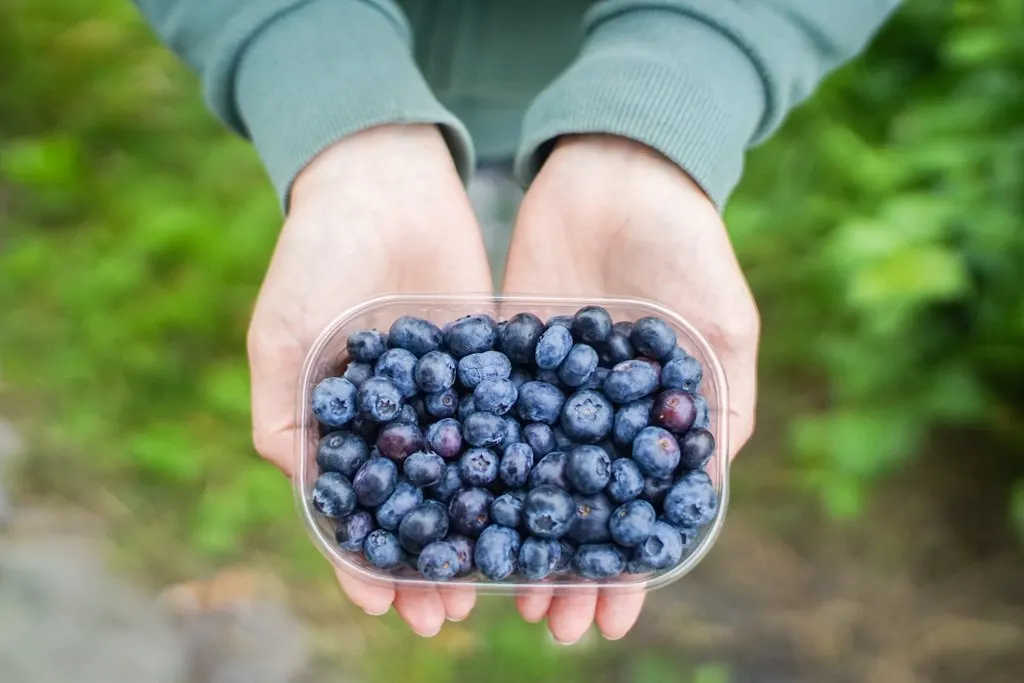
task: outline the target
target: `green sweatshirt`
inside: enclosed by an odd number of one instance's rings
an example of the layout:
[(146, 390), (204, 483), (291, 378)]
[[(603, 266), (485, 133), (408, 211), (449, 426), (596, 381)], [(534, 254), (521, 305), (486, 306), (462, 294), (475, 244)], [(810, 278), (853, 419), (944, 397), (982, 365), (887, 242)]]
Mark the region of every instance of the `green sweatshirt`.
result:
[(229, 127), (253, 141), (286, 208), (292, 180), (317, 153), (344, 136), (384, 123), (435, 123), (441, 127), (461, 175), (468, 181), (478, 160), (514, 159), (517, 179), (528, 185), (559, 135), (590, 132), (620, 135), (648, 145), (681, 166), (721, 208), (740, 178), (745, 151), (771, 134), (792, 108), (804, 100), (826, 74), (858, 53), (900, 0), (283, 0), (135, 0), (164, 41), (199, 73), (209, 106)]

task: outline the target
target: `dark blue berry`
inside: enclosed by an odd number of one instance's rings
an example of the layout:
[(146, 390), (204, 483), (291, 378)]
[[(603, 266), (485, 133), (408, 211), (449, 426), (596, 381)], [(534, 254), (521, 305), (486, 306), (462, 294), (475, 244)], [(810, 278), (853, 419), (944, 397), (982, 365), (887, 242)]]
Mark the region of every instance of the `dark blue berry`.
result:
[(459, 400), (457, 392), (452, 388), (448, 388), (436, 393), (426, 394), (424, 401), (426, 412), (431, 416), (438, 418), (450, 418), (456, 414), (459, 404)]
[(590, 344), (594, 344), (606, 341), (612, 330), (612, 320), (607, 310), (598, 306), (588, 306), (581, 309), (574, 315), (572, 323), (572, 333), (577, 340)]
[(469, 393), (462, 397), (459, 402), (456, 416), (460, 422), (465, 422), (470, 415), (477, 412), (473, 398), (473, 394)]
[(490, 516), (494, 523), (513, 528), (517, 528), (521, 522), (521, 514), (523, 502), (513, 495), (508, 492), (497, 497), (492, 503), (490, 511)]
[(545, 327), (550, 328), (556, 326), (560, 326), (570, 330), (572, 326), (572, 316), (568, 315), (556, 315), (549, 318), (546, 322)]
[(427, 488), (427, 494), (431, 497), (441, 502), (446, 503), (459, 491), (462, 489), (462, 482), (457, 463), (447, 463), (444, 475), (441, 481), (435, 485)]
[(666, 364), (673, 360), (685, 358), (689, 355), (682, 347), (676, 346), (668, 355), (661, 360), (662, 364)]
[(417, 386), (413, 376), (417, 361), (416, 355), (402, 348), (392, 348), (385, 352), (377, 361), (375, 367), (375, 375), (387, 379), (398, 388), (404, 398), (409, 398), (417, 393)]
[(522, 429), (518, 420), (512, 416), (506, 415), (502, 418), (505, 424), (505, 435), (499, 446), (502, 451), (509, 446), (513, 444), (522, 442)]
[(513, 407), (518, 397), (518, 392), (514, 384), (506, 379), (487, 379), (476, 386), (473, 392), (474, 404), (478, 411), (504, 415)]
[(357, 362), (351, 362), (346, 368), (343, 377), (352, 383), (357, 388), (368, 379), (374, 375), (374, 367), (371, 363)]
[(562, 384), (560, 378), (559, 380), (557, 369), (549, 369), (547, 370), (541, 369), (536, 371), (535, 381), (538, 381), (550, 384), (562, 390), (566, 388)]
[(676, 347), (677, 336), (674, 330), (662, 320), (654, 317), (644, 317), (635, 321), (630, 336), (630, 341), (637, 352), (649, 358), (659, 360), (669, 355)]
[(645, 476), (658, 477), (670, 476), (679, 464), (680, 456), (679, 444), (674, 436), (666, 430), (659, 427), (649, 426), (640, 431), (633, 443), (632, 452), (633, 458)]
[(585, 344), (574, 344), (558, 368), (558, 376), (561, 383), (569, 387), (578, 387), (586, 383), (596, 370), (598, 363), (598, 355), (594, 348)]
[(576, 512), (574, 520), (566, 537), (575, 543), (598, 543), (605, 542), (611, 539), (609, 524), (610, 517), (613, 510), (613, 505), (603, 493), (589, 495), (578, 493), (573, 496)]
[(444, 418), (432, 424), (427, 428), (426, 437), (426, 443), (430, 450), (445, 459), (452, 459), (458, 456), (462, 448), (462, 441), (461, 426), (459, 422), (451, 418)]
[(663, 515), (656, 521), (669, 525), (679, 532), (682, 540), (682, 545), (684, 550), (692, 544), (700, 535), (700, 528), (696, 527), (689, 527), (680, 525), (673, 522), (666, 516)]
[(610, 473), (610, 479), (606, 490), (609, 497), (614, 501), (621, 503), (634, 499), (642, 493), (644, 488), (644, 477), (636, 463), (631, 458), (620, 458), (611, 462)]
[(421, 490), (407, 480), (399, 480), (390, 496), (376, 509), (376, 520), (380, 527), (392, 531), (398, 529), (401, 522), (406, 515), (423, 502), (423, 494)]
[(616, 332), (624, 335), (628, 338), (633, 330), (634, 323), (630, 321), (620, 321), (613, 324), (612, 328), (613, 332)]
[(605, 450), (597, 446), (591, 445), (580, 445), (570, 450), (566, 471), (566, 475), (570, 484), (576, 491), (586, 494), (591, 494), (599, 492), (609, 483), (611, 459)]
[(693, 397), (688, 393), (681, 390), (671, 389), (663, 392), (657, 396), (651, 411), (651, 423), (678, 434), (684, 433), (692, 426), (696, 416), (696, 407)]
[(560, 426), (555, 426), (552, 430), (556, 444), (556, 450), (564, 451), (568, 451), (575, 445), (569, 437), (565, 433)]
[(509, 379), (518, 390), (523, 384), (533, 379), (532, 375), (526, 370), (522, 368), (514, 367), (511, 371)]
[(533, 535), (543, 538), (557, 539), (568, 533), (576, 517), (576, 507), (572, 497), (564, 489), (548, 485), (541, 485), (529, 491), (523, 504), (522, 515), (526, 527)]
[(312, 493), (312, 502), (315, 509), (327, 517), (334, 519), (340, 519), (348, 515), (356, 508), (356, 495), (348, 478), (337, 472), (328, 472), (321, 475), (316, 481)]
[(665, 477), (645, 477), (642, 491), (640, 497), (656, 506), (661, 506), (665, 497), (674, 484), (673, 478), (670, 475)]
[(605, 395), (612, 401), (618, 403), (626, 403), (640, 399), (653, 392), (658, 387), (658, 374), (656, 370), (650, 363), (640, 360), (630, 360), (618, 364), (612, 368), (605, 380), (603, 387)]
[(456, 576), (465, 576), (472, 572), (473, 566), (474, 541), (466, 536), (455, 533), (449, 533), (445, 540), (455, 548), (459, 563), (459, 567)]
[(632, 346), (627, 335), (613, 329), (607, 340), (599, 347), (599, 356), (600, 364), (606, 367), (610, 368), (619, 363), (633, 358), (635, 354)]
[(496, 351), (486, 351), (481, 353), (475, 353), (464, 357), (458, 362), (457, 374), (459, 382), (468, 389), (474, 389), (483, 381), (489, 379), (508, 379), (511, 373), (511, 364), (507, 357)]
[(335, 530), (335, 537), (341, 549), (353, 552), (359, 552), (363, 550), (364, 542), (369, 533), (375, 529), (376, 525), (372, 515), (365, 511), (357, 511), (338, 521)]
[(632, 500), (622, 505), (614, 510), (609, 521), (609, 530), (614, 541), (620, 545), (630, 547), (637, 545), (648, 538), (653, 531), (654, 524), (656, 520), (656, 512), (651, 504), (643, 500)]
[(553, 370), (558, 367), (568, 354), (573, 345), (572, 335), (568, 329), (559, 325), (547, 329), (541, 336), (536, 345), (534, 355), (534, 360), (539, 369)]
[(401, 391), (390, 381), (382, 377), (375, 376), (367, 380), (359, 387), (357, 397), (359, 410), (363, 415), (376, 422), (387, 422), (398, 416), (404, 403)]
[(410, 455), (404, 462), (403, 471), (405, 475), (413, 485), (422, 488), (431, 486), (440, 482), (444, 476), (445, 464), (443, 459), (435, 452), (420, 451)]
[(399, 540), (405, 550), (410, 553), (417, 554), (427, 545), (443, 538), (448, 533), (449, 519), (444, 506), (435, 501), (427, 500), (416, 507), (404, 516), (399, 527)]
[(472, 538), (477, 537), (490, 522), (490, 511), (494, 496), (487, 490), (480, 488), (468, 488), (457, 491), (449, 503), (449, 516), (451, 527), (454, 531)]
[(573, 565), (583, 578), (592, 579), (602, 579), (614, 577), (622, 573), (625, 568), (625, 556), (619, 548), (611, 544), (586, 544), (579, 547), (573, 558)]
[(702, 468), (714, 454), (715, 442), (713, 435), (705, 429), (699, 428), (694, 428), (684, 434), (679, 440), (681, 452), (680, 464), (684, 469), (695, 470)]
[(499, 477), (506, 486), (513, 489), (526, 486), (529, 476), (534, 464), (534, 453), (532, 448), (524, 443), (514, 443), (505, 448), (499, 467)]
[(456, 548), (446, 541), (440, 540), (426, 545), (422, 550), (417, 559), (417, 569), (426, 579), (434, 581), (446, 581), (456, 576), (461, 566), (460, 559)]
[(398, 348), (406, 350), (417, 356), (421, 356), (440, 347), (442, 339), (441, 331), (435, 324), (423, 319), (410, 316), (403, 316), (396, 319), (389, 330), (388, 339), (388, 345), (392, 348)]
[(633, 401), (620, 406), (616, 412), (613, 425), (612, 436), (615, 443), (625, 447), (631, 445), (637, 434), (649, 424), (650, 408), (644, 401)]
[(360, 468), (353, 479), (352, 483), (358, 503), (362, 506), (368, 508), (376, 507), (383, 503), (391, 494), (396, 486), (397, 478), (397, 468), (392, 460), (379, 456), (371, 456)]
[(462, 479), (467, 485), (481, 487), (489, 485), (497, 479), (499, 467), (499, 457), (489, 448), (476, 447), (468, 449), (461, 457), (459, 463), (459, 473)]
[(403, 564), (405, 557), (402, 547), (395, 535), (388, 531), (381, 529), (376, 529), (368, 534), (364, 543), (364, 554), (367, 560), (372, 566), (386, 570), (395, 569)]
[(577, 443), (592, 444), (602, 440), (611, 432), (615, 414), (614, 407), (601, 393), (591, 390), (581, 390), (570, 396), (564, 404), (561, 415), (560, 426), (568, 438)]
[(693, 428), (708, 429), (710, 424), (708, 401), (702, 396), (698, 394), (694, 396), (695, 408), (695, 416)]
[(419, 416), (414, 407), (407, 402), (402, 408), (396, 421), (403, 422), (408, 422), (418, 426), (419, 422)]
[(312, 395), (312, 410), (318, 421), (327, 427), (332, 428), (342, 427), (355, 417), (357, 408), (357, 388), (353, 383), (346, 379), (338, 377), (329, 377), (320, 382), (314, 389)]
[(457, 358), (462, 358), (469, 355), (488, 351), (494, 348), (498, 333), (496, 324), (489, 316), (481, 315), (475, 315), (462, 318), (454, 322), (447, 330), (444, 336), (446, 347)]
[(555, 450), (556, 446), (553, 431), (549, 425), (542, 423), (530, 423), (522, 428), (524, 440), (532, 449), (535, 454), (539, 456), (543, 456)]
[(583, 389), (602, 390), (603, 384), (610, 371), (609, 368), (599, 366), (585, 383), (578, 388)]
[(346, 345), (349, 357), (354, 361), (373, 364), (386, 349), (387, 340), (383, 334), (376, 330), (363, 330), (350, 335), (347, 340)]
[(476, 542), (474, 550), (474, 559), (477, 566), (488, 579), (498, 581), (506, 579), (515, 571), (517, 557), (520, 547), (520, 539), (518, 534), (515, 530), (498, 525), (491, 525), (485, 529)]
[(686, 474), (677, 481), (667, 494), (663, 503), (665, 514), (675, 524), (687, 527), (699, 527), (710, 522), (715, 518), (718, 508), (718, 500), (716, 492), (709, 478), (702, 472), (698, 470)]
[(338, 472), (350, 478), (354, 477), (360, 466), (369, 458), (369, 448), (365, 441), (355, 434), (345, 431), (337, 431), (326, 434), (319, 442), (316, 458), (317, 465), (320, 472)]
[(524, 421), (531, 422), (540, 422), (551, 425), (558, 421), (565, 401), (565, 396), (557, 387), (545, 382), (532, 381), (524, 384), (520, 387), (516, 408), (520, 418)]
[(528, 488), (532, 489), (546, 485), (554, 486), (566, 490), (570, 487), (566, 474), (566, 469), (568, 461), (568, 456), (565, 452), (555, 451), (541, 458), (534, 466), (530, 473), (528, 480)]
[(562, 547), (558, 540), (541, 538), (531, 536), (522, 542), (519, 554), (519, 570), (528, 579), (538, 581), (553, 573), (561, 558)]
[(683, 551), (683, 544), (679, 532), (671, 526), (662, 522), (655, 522), (649, 536), (636, 547), (634, 558), (641, 565), (655, 570), (668, 568), (676, 565), (680, 561)]
[(414, 372), (414, 380), (420, 391), (427, 393), (435, 393), (451, 387), (455, 384), (457, 365), (455, 359), (448, 354), (440, 351), (431, 351), (419, 358), (415, 365)]
[(359, 414), (349, 423), (347, 428), (354, 434), (369, 444), (375, 442), (380, 428), (380, 424), (367, 416)]
[(699, 361), (691, 356), (685, 357), (669, 361), (664, 365), (661, 375), (661, 383), (664, 388), (681, 390), (693, 393), (698, 390), (703, 376), (703, 370)]
[(512, 317), (500, 333), (498, 347), (512, 362), (524, 364), (533, 361), (535, 348), (538, 341), (545, 328), (543, 322), (536, 316), (530, 313), (521, 313)]
[(377, 447), (382, 455), (401, 464), (409, 455), (424, 448), (423, 435), (418, 425), (413, 422), (395, 421), (386, 424), (380, 429), (376, 443)]
[(552, 574), (563, 574), (568, 572), (572, 566), (572, 558), (576, 551), (576, 547), (563, 538), (558, 540), (560, 548), (559, 556), (552, 570)]
[(463, 438), (465, 442), (473, 446), (497, 446), (503, 441), (505, 434), (505, 423), (501, 416), (485, 412), (476, 412), (467, 417), (463, 424)]

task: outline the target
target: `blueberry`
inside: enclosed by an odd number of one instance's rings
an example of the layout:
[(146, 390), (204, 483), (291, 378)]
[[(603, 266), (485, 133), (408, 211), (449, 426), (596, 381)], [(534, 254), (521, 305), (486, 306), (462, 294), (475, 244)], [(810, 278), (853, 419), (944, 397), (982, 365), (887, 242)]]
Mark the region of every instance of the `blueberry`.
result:
[(674, 330), (661, 319), (653, 317), (644, 317), (635, 321), (630, 336), (630, 341), (637, 352), (652, 359), (659, 360), (669, 355), (676, 347), (677, 338)]
[(436, 393), (452, 387), (455, 382), (457, 365), (455, 359), (448, 354), (441, 351), (430, 351), (416, 361), (414, 371), (414, 381), (419, 390), (426, 393)]
[(536, 371), (535, 381), (538, 381), (553, 385), (561, 390), (566, 389), (558, 376), (557, 369), (542, 369)]
[(357, 388), (370, 377), (374, 376), (374, 366), (369, 363), (359, 362), (350, 362), (343, 373), (343, 377), (349, 381)]
[(610, 372), (609, 368), (599, 366), (585, 383), (578, 388), (583, 389), (601, 390), (604, 382)]
[(662, 369), (661, 378), (662, 386), (667, 389), (676, 389), (691, 392), (697, 392), (703, 376), (703, 372), (700, 362), (691, 356), (684, 357), (667, 362)]
[(372, 508), (380, 505), (390, 496), (396, 486), (397, 478), (397, 468), (392, 460), (379, 456), (371, 456), (360, 468), (353, 479), (352, 483), (358, 503), (363, 507)]
[(355, 509), (356, 501), (356, 495), (348, 478), (338, 472), (328, 472), (323, 474), (316, 480), (312, 493), (312, 501), (314, 508), (327, 517), (334, 519), (339, 519), (348, 515)]
[(395, 421), (403, 422), (407, 422), (418, 426), (419, 422), (419, 416), (414, 407), (407, 402), (402, 408), (398, 416)]
[(688, 527), (699, 527), (710, 522), (715, 518), (718, 508), (718, 500), (716, 492), (709, 478), (703, 472), (695, 471), (686, 474), (677, 481), (667, 494), (663, 503), (665, 514), (675, 524)]
[(565, 399), (564, 394), (556, 387), (548, 383), (534, 381), (523, 384), (520, 388), (516, 406), (520, 419), (529, 422), (540, 422), (551, 425), (558, 421)]
[(532, 375), (526, 370), (522, 368), (514, 367), (511, 372), (509, 379), (518, 390), (523, 384), (533, 379)]
[(610, 473), (610, 478), (607, 488), (607, 495), (616, 502), (623, 503), (638, 497), (644, 490), (644, 477), (636, 463), (631, 458), (620, 458), (611, 462)]
[(573, 317), (569, 315), (556, 315), (549, 318), (546, 322), (545, 327), (550, 328), (555, 326), (559, 326), (571, 330)]
[(680, 561), (683, 551), (682, 539), (678, 531), (671, 526), (662, 522), (655, 522), (648, 538), (637, 546), (634, 557), (637, 562), (644, 566), (655, 570), (668, 568), (676, 565)]
[(376, 330), (363, 330), (350, 335), (346, 343), (348, 354), (354, 361), (365, 363), (374, 363), (386, 349), (387, 340), (383, 334)]
[(572, 333), (575, 338), (585, 343), (592, 344), (606, 341), (612, 331), (612, 320), (607, 310), (598, 306), (588, 306), (581, 309), (574, 315), (572, 323)]
[(640, 431), (634, 440), (632, 450), (633, 457), (640, 469), (645, 475), (655, 477), (663, 477), (670, 476), (679, 464), (680, 456), (679, 444), (671, 433), (659, 427), (649, 426)]
[(497, 337), (497, 327), (495, 323), (490, 317), (483, 315), (474, 315), (462, 318), (454, 322), (446, 331), (444, 336), (447, 349), (457, 358), (462, 358), (469, 355), (489, 351), (494, 348)]
[(612, 368), (604, 382), (603, 389), (606, 396), (612, 401), (618, 403), (626, 403), (640, 399), (654, 391), (658, 385), (658, 374), (650, 364), (640, 360), (630, 360), (618, 364)]
[(491, 525), (482, 532), (475, 545), (474, 552), (474, 559), (477, 566), (488, 579), (499, 581), (505, 579), (515, 571), (517, 557), (520, 547), (520, 541), (518, 533), (512, 529), (498, 525)]
[(680, 525), (673, 522), (666, 516), (662, 515), (657, 520), (657, 522), (663, 523), (674, 528), (679, 533), (682, 540), (682, 545), (684, 550), (692, 544), (697, 539), (700, 534), (700, 529), (696, 527), (689, 527)]
[(554, 486), (566, 490), (570, 487), (566, 474), (566, 468), (568, 461), (568, 455), (560, 451), (555, 451), (541, 458), (532, 469), (528, 478), (528, 488), (532, 489), (542, 486)]
[(613, 324), (612, 328), (613, 332), (619, 333), (624, 335), (628, 338), (633, 330), (634, 323), (630, 321), (620, 321)]
[(699, 428), (694, 428), (684, 434), (679, 440), (681, 452), (680, 464), (684, 469), (695, 470), (702, 468), (713, 455), (715, 448), (715, 441), (713, 435), (705, 429)]
[(576, 507), (572, 497), (564, 489), (549, 485), (542, 485), (530, 490), (523, 504), (522, 514), (525, 525), (533, 535), (543, 538), (559, 538), (568, 533), (576, 517)]
[(459, 473), (459, 469), (457, 463), (447, 463), (445, 469), (444, 475), (441, 481), (437, 484), (427, 488), (426, 492), (431, 497), (443, 503), (449, 502), (454, 495), (462, 489), (462, 482)]
[(422, 488), (431, 486), (440, 482), (444, 476), (445, 464), (443, 459), (434, 452), (419, 451), (410, 455), (404, 462), (403, 471), (405, 475), (413, 485)]
[(523, 502), (510, 493), (506, 493), (499, 496), (491, 503), (490, 516), (494, 523), (512, 528), (516, 528), (521, 524), (522, 508)]
[(635, 548), (632, 554), (632, 558), (627, 561), (625, 573), (630, 574), (648, 574), (656, 571), (636, 558), (636, 552)]
[(489, 485), (497, 479), (499, 467), (499, 458), (493, 451), (487, 448), (477, 447), (468, 449), (461, 457), (459, 463), (459, 473), (462, 479), (467, 485), (480, 487)]
[(518, 420), (513, 417), (506, 415), (503, 419), (505, 426), (504, 437), (499, 446), (502, 451), (509, 446), (513, 444), (522, 442), (522, 429)]
[(458, 362), (457, 373), (459, 382), (468, 389), (473, 389), (486, 379), (508, 379), (511, 373), (511, 364), (507, 357), (496, 351), (487, 351), (480, 353), (475, 353), (464, 357)]
[(534, 359), (537, 367), (541, 369), (552, 370), (558, 367), (568, 354), (573, 345), (572, 335), (567, 328), (557, 325), (547, 329), (541, 336), (535, 347)]
[(359, 414), (349, 423), (348, 428), (351, 432), (369, 444), (375, 442), (379, 432), (380, 424), (367, 416), (362, 414)]
[(599, 356), (600, 364), (609, 368), (621, 362), (632, 359), (635, 355), (634, 350), (629, 340), (628, 335), (613, 329), (607, 340), (599, 347)]
[(645, 477), (642, 490), (640, 497), (656, 506), (661, 506), (665, 497), (674, 484), (673, 478), (670, 476), (665, 477)]
[(405, 559), (403, 549), (395, 535), (388, 531), (381, 529), (376, 529), (368, 534), (364, 543), (364, 555), (370, 564), (380, 569), (394, 569), (402, 565)]
[(689, 355), (684, 349), (677, 345), (668, 355), (661, 359), (661, 361), (664, 365), (673, 360), (681, 359), (686, 357)]
[(600, 544), (586, 544), (579, 547), (573, 558), (573, 565), (582, 577), (589, 579), (601, 579), (613, 577), (622, 573), (625, 568), (625, 557), (621, 550), (612, 544), (604, 543)]
[(553, 431), (549, 425), (542, 423), (528, 423), (522, 430), (525, 441), (537, 455), (543, 456), (555, 450), (556, 445)]
[(500, 416), (485, 412), (476, 412), (467, 417), (463, 424), (463, 438), (465, 442), (473, 446), (497, 446), (503, 441), (505, 434), (505, 422)]
[(449, 418), (456, 414), (459, 404), (459, 400), (457, 392), (452, 388), (448, 388), (436, 393), (426, 394), (424, 402), (426, 411), (429, 415), (435, 418)]
[(608, 484), (610, 477), (611, 458), (602, 448), (592, 445), (581, 445), (574, 448), (570, 451), (566, 471), (566, 475), (570, 484), (576, 491), (586, 494), (598, 493)]
[(526, 364), (533, 360), (535, 347), (545, 328), (543, 322), (536, 316), (530, 313), (521, 313), (512, 317), (500, 333), (498, 347), (512, 362)]
[(543, 579), (553, 572), (560, 561), (562, 548), (558, 540), (541, 538), (531, 536), (522, 542), (519, 554), (519, 570), (526, 578), (536, 581)]
[(461, 426), (458, 421), (451, 418), (444, 418), (430, 425), (427, 429), (425, 442), (429, 449), (445, 459), (451, 459), (458, 456), (462, 448), (462, 439)]
[(364, 542), (368, 534), (377, 527), (371, 514), (360, 510), (349, 515), (338, 521), (335, 530), (335, 538), (342, 549), (353, 552), (359, 552), (363, 550)]
[(592, 444), (602, 440), (611, 432), (614, 419), (614, 407), (601, 393), (591, 390), (581, 390), (569, 397), (563, 406), (560, 425), (566, 436), (576, 443)]
[(414, 373), (417, 361), (416, 356), (409, 351), (399, 348), (392, 348), (385, 352), (377, 361), (375, 367), (375, 376), (387, 379), (398, 388), (404, 398), (409, 398), (417, 393), (417, 387), (414, 377)]
[(357, 397), (359, 410), (363, 415), (376, 422), (387, 422), (397, 417), (404, 403), (401, 391), (390, 381), (382, 377), (376, 376), (365, 381), (358, 390)]
[(473, 538), (477, 537), (490, 522), (490, 511), (494, 496), (487, 490), (480, 488), (468, 488), (459, 490), (451, 499), (448, 508), (451, 527), (454, 531)]
[(558, 368), (558, 377), (562, 384), (571, 387), (578, 387), (587, 382), (597, 368), (598, 362), (598, 355), (594, 348), (585, 344), (574, 344)]
[(424, 446), (423, 435), (418, 425), (412, 422), (394, 421), (386, 424), (380, 429), (376, 443), (377, 447), (382, 455), (399, 463), (403, 462), (408, 456), (417, 451), (422, 450)]
[(434, 581), (446, 581), (456, 576), (461, 564), (457, 549), (446, 541), (440, 540), (426, 545), (417, 558), (417, 569), (424, 578)]
[(369, 448), (365, 441), (356, 435), (346, 431), (337, 431), (326, 434), (319, 442), (316, 458), (317, 465), (320, 472), (338, 472), (350, 478), (354, 476), (360, 467), (369, 458)]
[(518, 488), (526, 486), (529, 476), (534, 464), (534, 453), (532, 448), (524, 443), (515, 443), (505, 448), (499, 467), (499, 476), (502, 482), (509, 488)]
[(648, 426), (650, 417), (650, 408), (644, 401), (633, 401), (620, 406), (616, 412), (613, 423), (612, 436), (615, 443), (624, 446), (631, 445), (636, 436), (644, 427)]
[(518, 396), (518, 392), (514, 384), (507, 379), (487, 379), (478, 384), (473, 391), (474, 405), (478, 411), (493, 413), (497, 415), (503, 415), (509, 411), (516, 402)]
[(560, 548), (559, 556), (552, 570), (552, 574), (562, 574), (566, 573), (571, 569), (572, 559), (576, 551), (576, 547), (564, 539), (559, 539), (558, 541)]
[(656, 385), (660, 383), (661, 379), (662, 365), (657, 361), (643, 356), (639, 356), (633, 360), (647, 365), (654, 370), (656, 379)]
[(379, 526), (390, 531), (398, 529), (401, 522), (406, 515), (423, 502), (423, 494), (421, 490), (407, 480), (399, 480), (390, 496), (376, 509), (376, 519)]
[(388, 343), (391, 348), (397, 348), (406, 350), (417, 356), (422, 356), (429, 352), (436, 350), (440, 346), (442, 339), (441, 331), (435, 324), (423, 319), (410, 316), (403, 316), (396, 319), (389, 330)]
[(575, 445), (569, 437), (565, 433), (560, 426), (555, 426), (552, 430), (556, 445), (556, 450), (564, 451), (568, 451)]
[(473, 413), (477, 412), (472, 393), (469, 393), (462, 397), (459, 402), (456, 416), (460, 422), (464, 422)]
[(651, 411), (651, 423), (664, 428), (677, 434), (682, 434), (691, 428), (696, 416), (696, 407), (693, 397), (687, 392), (680, 390), (666, 390), (657, 396)]
[(355, 417), (357, 406), (357, 388), (353, 383), (346, 379), (338, 377), (329, 377), (320, 382), (314, 389), (312, 395), (312, 411), (320, 423), (328, 427), (342, 427)]
[(600, 543), (610, 540), (609, 521), (614, 506), (603, 493), (588, 495), (578, 493), (573, 496), (576, 514), (567, 536), (568, 539), (577, 543)]
[(702, 396), (698, 394), (694, 396), (695, 408), (695, 416), (693, 428), (708, 429), (710, 423), (708, 401)]
[(647, 539), (653, 531), (653, 527), (656, 520), (656, 512), (651, 504), (643, 500), (632, 500), (622, 505), (614, 510), (609, 521), (609, 530), (614, 541), (620, 545), (630, 547), (637, 545)]
[(458, 570), (455, 576), (464, 576), (470, 574), (473, 568), (473, 561), (474, 541), (466, 536), (455, 533), (449, 533), (445, 540), (452, 545), (456, 552), (459, 562)]
[(406, 551), (413, 554), (418, 554), (424, 546), (441, 539), (447, 534), (449, 525), (448, 515), (443, 505), (435, 501), (429, 500), (422, 503), (413, 509), (404, 516), (399, 527), (399, 540)]

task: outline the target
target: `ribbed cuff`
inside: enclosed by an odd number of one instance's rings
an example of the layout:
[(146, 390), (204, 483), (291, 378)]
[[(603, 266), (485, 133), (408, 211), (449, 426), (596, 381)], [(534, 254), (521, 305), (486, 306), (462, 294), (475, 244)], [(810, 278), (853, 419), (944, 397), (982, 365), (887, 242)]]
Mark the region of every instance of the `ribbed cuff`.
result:
[(646, 8), (593, 18), (583, 50), (577, 60), (531, 104), (524, 119), (522, 140), (516, 159), (516, 176), (525, 186), (534, 178), (559, 135), (586, 133), (613, 134), (631, 139), (657, 150), (685, 170), (721, 210), (740, 178), (745, 150), (765, 110), (765, 88), (752, 62), (734, 42), (715, 29), (689, 16), (660, 8)]
[(286, 211), (292, 182), (301, 170), (319, 153), (339, 139), (378, 125), (400, 123), (434, 123), (440, 125), (462, 179), (468, 183), (475, 162), (471, 138), (462, 123), (436, 100), (412, 58), (405, 19), (369, 0), (310, 0), (275, 18), (254, 37), (239, 60), (235, 83), (235, 99), (240, 118), (261, 157)]

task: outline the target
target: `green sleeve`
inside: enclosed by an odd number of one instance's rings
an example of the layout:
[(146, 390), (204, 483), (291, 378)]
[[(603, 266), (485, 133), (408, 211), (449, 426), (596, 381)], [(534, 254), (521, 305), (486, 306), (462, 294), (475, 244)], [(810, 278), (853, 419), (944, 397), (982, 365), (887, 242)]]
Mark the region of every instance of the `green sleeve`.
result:
[(558, 136), (576, 133), (606, 133), (630, 138), (656, 149), (686, 171), (721, 208), (740, 179), (745, 151), (771, 134), (792, 108), (807, 98), (826, 74), (859, 53), (900, 0), (605, 0), (594, 5), (584, 16), (585, 41), (576, 61), (534, 100), (525, 116), (522, 142), (516, 158), (516, 173), (524, 185), (533, 179)]
[(472, 142), (464, 126), (436, 100), (414, 62), (408, 21), (393, 0), (247, 0), (241, 3), (222, 0), (135, 0), (145, 17), (166, 43), (199, 73), (209, 107), (232, 129), (252, 140), (286, 209), (292, 183), (299, 172), (316, 155), (338, 139), (377, 125), (392, 123), (436, 123), (442, 128), (461, 176), (468, 180), (474, 164)]

